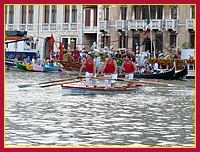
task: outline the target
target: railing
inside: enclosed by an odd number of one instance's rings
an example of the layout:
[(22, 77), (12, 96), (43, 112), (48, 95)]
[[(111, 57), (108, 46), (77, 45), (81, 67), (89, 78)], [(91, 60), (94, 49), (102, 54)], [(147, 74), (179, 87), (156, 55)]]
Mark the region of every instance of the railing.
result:
[(70, 24), (71, 26), (71, 30), (77, 30), (77, 23), (72, 23)]
[(111, 21), (105, 20), (101, 20), (103, 21), (99, 21), (99, 30), (102, 31), (108, 31), (109, 30), (110, 22)]
[(120, 30), (124, 31), (128, 30), (128, 21), (126, 20), (120, 20), (116, 21), (116, 30)]
[(166, 30), (170, 30), (177, 31), (178, 29), (178, 20), (174, 19), (170, 19), (172, 20), (166, 20), (165, 28)]
[[(137, 30), (135, 31), (140, 30), (145, 30), (146, 24), (147, 26), (147, 21), (145, 20), (132, 20), (128, 22), (128, 29), (131, 30)], [(164, 21), (159, 19), (153, 19), (151, 20), (150, 29), (152, 29), (162, 31), (164, 27)]]

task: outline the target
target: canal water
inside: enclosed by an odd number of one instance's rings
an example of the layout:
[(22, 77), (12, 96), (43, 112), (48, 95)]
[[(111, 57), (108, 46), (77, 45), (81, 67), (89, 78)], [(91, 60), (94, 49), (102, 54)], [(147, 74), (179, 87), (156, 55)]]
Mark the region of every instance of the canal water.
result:
[[(183, 81), (173, 80), (150, 80), (176, 85), (183, 85), (181, 86), (171, 86), (147, 85), (138, 91), (127, 94), (97, 95), (83, 96), (84, 95), (74, 96), (62, 96), (61, 86), (55, 86), (44, 88), (40, 88), (37, 84), (41, 82), (51, 81), (57, 79), (64, 79), (71, 76), (67, 74), (54, 73), (26, 72), (7, 70), (5, 74), (6, 79), (5, 94), (5, 145), (8, 146), (97, 146), (101, 147), (106, 146), (127, 146), (131, 147), (150, 146), (162, 146), (166, 147), (179, 146), (187, 146), (191, 147), (195, 146), (195, 91), (194, 84), (194, 80), (187, 80)], [(17, 87), (24, 84), (36, 84), (29, 87), (23, 88)]]

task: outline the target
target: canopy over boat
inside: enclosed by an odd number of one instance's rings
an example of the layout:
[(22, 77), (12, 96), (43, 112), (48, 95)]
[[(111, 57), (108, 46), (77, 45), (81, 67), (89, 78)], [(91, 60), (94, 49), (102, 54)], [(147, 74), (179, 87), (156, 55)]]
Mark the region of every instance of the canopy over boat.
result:
[(146, 85), (144, 84), (134, 84), (130, 87), (124, 86), (120, 86), (118, 87), (105, 89), (104, 87), (87, 87), (77, 86), (73, 86), (65, 84), (61, 84), (62, 90), (63, 95), (85, 95), (102, 94), (108, 94), (123, 93), (127, 93), (138, 90), (139, 89), (144, 86)]

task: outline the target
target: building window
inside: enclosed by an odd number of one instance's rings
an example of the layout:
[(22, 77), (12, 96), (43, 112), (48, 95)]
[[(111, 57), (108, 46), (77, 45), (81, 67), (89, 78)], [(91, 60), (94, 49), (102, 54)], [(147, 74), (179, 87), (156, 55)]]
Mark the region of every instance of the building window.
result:
[(21, 23), (23, 24), (26, 24), (26, 5), (22, 5), (22, 10), (21, 8), (22, 13), (21, 11), (22, 17)]
[(190, 33), (190, 40), (191, 48), (194, 49), (195, 47), (195, 32), (193, 31), (191, 32)]
[(191, 7), (191, 19), (195, 19), (195, 6), (193, 4)]
[(10, 5), (9, 8), (9, 24), (14, 24), (14, 5)]
[(171, 19), (177, 19), (177, 6), (171, 6)]
[(49, 23), (50, 10), (50, 6), (49, 5), (45, 5), (44, 8), (45, 12), (44, 13), (44, 23)]
[(65, 10), (64, 15), (64, 23), (69, 23), (70, 10), (70, 6), (69, 5), (65, 5), (64, 10)]
[(72, 23), (77, 23), (77, 6), (73, 5), (72, 8)]
[(127, 45), (128, 39), (127, 40), (128, 37), (124, 34), (126, 33), (122, 33), (119, 37), (119, 48), (127, 48), (128, 44)]
[(9, 6), (5, 5), (5, 24), (9, 24), (7, 22), (7, 18), (8, 10), (7, 12), (8, 7)]
[(163, 42), (163, 35), (161, 34), (157, 34), (155, 35), (156, 39), (156, 49), (161, 51), (162, 53), (163, 51), (163, 44), (162, 46)]
[(33, 24), (33, 20), (34, 10), (34, 6), (33, 5), (29, 5), (28, 8), (28, 24)]
[(157, 6), (157, 19), (162, 19), (163, 17), (163, 6)]
[(147, 19), (148, 15), (148, 6), (142, 6), (142, 19)]
[(121, 20), (126, 20), (127, 11), (127, 7), (125, 6), (121, 6)]
[(56, 23), (57, 13), (57, 6), (56, 5), (52, 5), (51, 10), (52, 14), (51, 15), (51, 23)]
[(170, 35), (170, 45), (173, 50), (176, 48), (176, 37), (177, 37), (175, 32), (171, 32)]
[(156, 7), (158, 6), (152, 5), (154, 6), (150, 6), (150, 18), (152, 19), (156, 19)]
[(68, 50), (68, 38), (62, 38), (62, 42), (64, 46), (64, 49), (67, 50)]
[(141, 14), (142, 10), (141, 12), (142, 8), (141, 6), (134, 6), (134, 11), (135, 17), (133, 18), (137, 19), (141, 19)]
[(86, 9), (85, 12), (85, 26), (90, 26), (90, 12), (91, 10), (90, 9)]
[(102, 36), (102, 43), (101, 48), (104, 48), (106, 45), (109, 49), (110, 45), (110, 36)]
[(97, 8), (94, 8), (94, 24), (92, 25), (97, 26)]
[(132, 46), (132, 53), (133, 51), (136, 55), (136, 46), (140, 46), (140, 34), (133, 34), (133, 36), (132, 41), (133, 39), (132, 44), (133, 48)]
[(109, 20), (109, 6), (104, 6), (103, 11), (104, 9), (104, 20)]

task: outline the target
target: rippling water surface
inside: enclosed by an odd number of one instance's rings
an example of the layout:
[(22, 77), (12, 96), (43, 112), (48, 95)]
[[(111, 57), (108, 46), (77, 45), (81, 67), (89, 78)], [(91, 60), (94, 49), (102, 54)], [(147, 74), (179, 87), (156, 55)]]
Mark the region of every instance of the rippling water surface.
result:
[[(136, 92), (125, 94), (78, 96), (62, 96), (61, 87), (57, 86), (41, 88), (36, 85), (24, 88), (19, 88), (18, 85), (27, 84), (36, 84), (42, 82), (51, 81), (57, 79), (63, 79), (70, 76), (68, 75), (49, 73), (23, 72), (10, 70), (6, 72), (6, 83), (5, 114), (6, 122), (5, 129), (6, 137), (5, 142), (6, 146), (91, 146), (142, 146), (195, 146), (195, 127), (194, 123), (195, 97), (195, 90), (191, 87), (166, 87), (155, 85), (148, 85)], [(194, 86), (194, 80), (181, 81), (173, 80), (174, 81), (158, 80), (166, 83), (175, 84), (179, 84), (187, 86)]]

